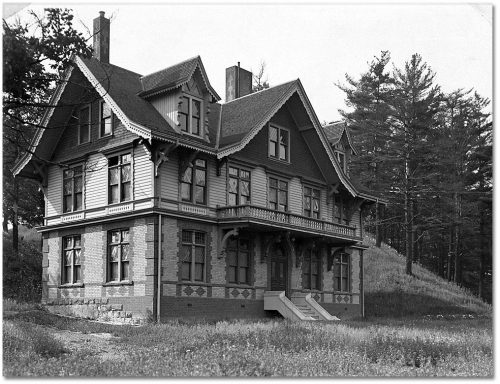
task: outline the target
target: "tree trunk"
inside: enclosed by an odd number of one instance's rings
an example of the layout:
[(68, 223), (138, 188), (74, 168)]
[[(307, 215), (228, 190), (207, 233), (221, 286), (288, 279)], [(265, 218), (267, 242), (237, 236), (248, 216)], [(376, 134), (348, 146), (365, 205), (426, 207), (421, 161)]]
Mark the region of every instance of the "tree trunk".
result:
[(405, 193), (405, 216), (406, 248), (406, 274), (412, 275), (412, 260), (413, 262), (412, 255), (413, 246), (412, 235), (413, 233), (412, 228), (412, 224), (411, 215), (412, 211), (411, 202), (409, 198), (408, 193)]
[(479, 278), (478, 291), (480, 297), (485, 301), (485, 293), (484, 280), (486, 269), (485, 267), (486, 263), (486, 244), (485, 221), (484, 217), (485, 211), (484, 207), (486, 203), (480, 202), (479, 205), (479, 214), (480, 218), (479, 229), (480, 250), (479, 271)]
[(455, 224), (456, 222), (454, 234), (455, 240), (454, 248), (455, 262), (454, 280), (456, 283), (461, 285), (462, 270), (461, 265), (462, 258), (461, 255), (460, 239), (461, 229), (461, 206), (460, 195), (457, 193), (455, 193)]
[(14, 193), (15, 193), (13, 205), (13, 216), (12, 223), (13, 227), (12, 236), (12, 245), (13, 255), (16, 259), (18, 256), (19, 247), (18, 238), (18, 183), (16, 177), (13, 181), (14, 185)]
[(448, 281), (452, 281), (452, 277), (451, 268), (453, 260), (453, 251), (452, 253), (453, 247), (453, 224), (450, 228), (449, 240), (448, 247), (448, 253), (447, 272), (447, 277)]
[(8, 216), (7, 212), (4, 212), (3, 221), (3, 231), (4, 233), (8, 233)]
[(382, 207), (377, 201), (376, 206), (376, 219), (375, 221), (376, 225), (375, 229), (376, 241), (376, 247), (381, 247), (382, 239), (382, 234), (380, 222), (381, 220), (381, 207)]

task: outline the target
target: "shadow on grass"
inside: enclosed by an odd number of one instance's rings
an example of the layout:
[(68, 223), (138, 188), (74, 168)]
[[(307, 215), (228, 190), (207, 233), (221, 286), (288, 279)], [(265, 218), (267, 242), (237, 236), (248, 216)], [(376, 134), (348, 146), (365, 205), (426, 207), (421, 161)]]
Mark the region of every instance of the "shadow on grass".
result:
[(369, 292), (365, 293), (365, 313), (367, 317), (386, 317), (399, 318), (411, 316), (416, 316), (446, 314), (472, 314), (477, 313), (474, 309), (467, 306), (463, 306), (436, 298), (432, 296), (420, 294), (412, 294), (404, 292), (393, 292)]

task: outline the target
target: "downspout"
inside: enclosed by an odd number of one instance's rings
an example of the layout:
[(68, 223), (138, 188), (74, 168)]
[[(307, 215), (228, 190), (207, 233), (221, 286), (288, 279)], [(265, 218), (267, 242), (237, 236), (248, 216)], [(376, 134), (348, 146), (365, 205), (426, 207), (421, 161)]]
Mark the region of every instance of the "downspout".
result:
[(158, 220), (158, 253), (157, 251), (158, 257), (158, 269), (157, 292), (157, 323), (160, 323), (160, 313), (161, 291), (161, 272), (162, 268), (161, 264), (162, 256), (162, 216), (160, 212), (158, 215), (159, 222)]
[(364, 252), (363, 250), (360, 250), (360, 254), (361, 270), (362, 277), (361, 280), (361, 290), (362, 310), (362, 318), (366, 317), (365, 316), (365, 309), (364, 290), (364, 264), (363, 260)]

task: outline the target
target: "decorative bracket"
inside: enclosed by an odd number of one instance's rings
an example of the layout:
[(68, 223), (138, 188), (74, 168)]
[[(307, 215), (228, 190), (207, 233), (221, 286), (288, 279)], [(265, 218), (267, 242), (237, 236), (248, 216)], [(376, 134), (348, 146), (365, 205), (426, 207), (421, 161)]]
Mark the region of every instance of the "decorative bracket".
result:
[(226, 257), (226, 253), (227, 241), (231, 236), (238, 236), (239, 232), (239, 228), (237, 227), (235, 227), (235, 228), (228, 231), (223, 237), (221, 241), (221, 250), (218, 257), (219, 259), (224, 258)]
[(221, 176), (222, 172), (222, 169), (225, 164), (227, 164), (228, 160), (227, 157), (224, 157), (224, 158), (216, 160), (216, 172), (217, 176)]
[(172, 152), (174, 150), (179, 146), (178, 141), (174, 143), (169, 143), (161, 148), (157, 148), (153, 153), (152, 157), (154, 158), (150, 159), (153, 161), (154, 165), (155, 177), (157, 177), (159, 169), (163, 162), (167, 162), (169, 159), (168, 155), (169, 156)]
[(329, 186), (328, 197), (331, 198), (332, 198), (334, 194), (338, 194), (339, 193), (338, 189), (339, 185), (339, 183), (334, 183)]
[(179, 181), (182, 181), (183, 176), (188, 167), (190, 167), (193, 165), (192, 163), (196, 158), (200, 152), (197, 150), (190, 152), (185, 158), (180, 161), (179, 172)]
[(48, 183), (48, 177), (47, 168), (46, 164), (40, 163), (37, 161), (33, 161), (33, 164), (35, 168), (36, 172), (40, 177), (40, 185), (43, 191), (47, 187)]
[(329, 252), (328, 251), (327, 267), (327, 271), (331, 271), (333, 266), (334, 261), (336, 254), (343, 250), (344, 248), (345, 247), (331, 246)]

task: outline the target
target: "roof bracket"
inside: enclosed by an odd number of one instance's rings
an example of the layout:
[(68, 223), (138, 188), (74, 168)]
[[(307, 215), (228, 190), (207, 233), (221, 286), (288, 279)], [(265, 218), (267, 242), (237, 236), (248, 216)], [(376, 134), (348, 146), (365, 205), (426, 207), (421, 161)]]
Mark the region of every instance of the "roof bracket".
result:
[(174, 150), (179, 146), (178, 142), (174, 143), (169, 143), (164, 146), (156, 148), (155, 149), (153, 153), (152, 160), (154, 164), (154, 171), (155, 177), (158, 177), (158, 172), (161, 165), (169, 160), (169, 156), (172, 152)]
[(41, 162), (35, 160), (33, 162), (36, 172), (40, 177), (40, 185), (42, 189), (46, 189), (48, 181), (47, 172), (47, 168), (46, 164), (40, 163)]
[(224, 158), (216, 160), (216, 174), (217, 176), (221, 176), (222, 174), (222, 169), (225, 164), (227, 164), (228, 160), (227, 157), (224, 157)]

